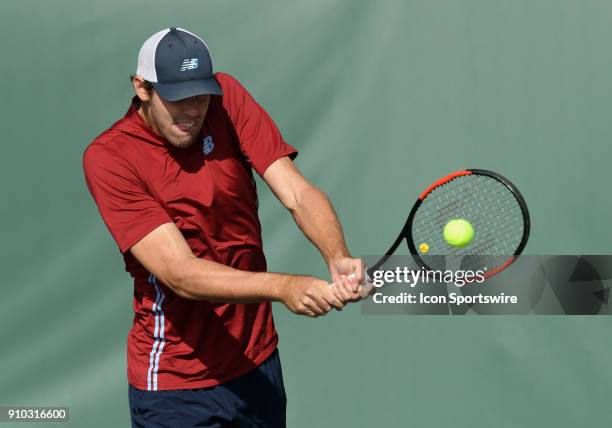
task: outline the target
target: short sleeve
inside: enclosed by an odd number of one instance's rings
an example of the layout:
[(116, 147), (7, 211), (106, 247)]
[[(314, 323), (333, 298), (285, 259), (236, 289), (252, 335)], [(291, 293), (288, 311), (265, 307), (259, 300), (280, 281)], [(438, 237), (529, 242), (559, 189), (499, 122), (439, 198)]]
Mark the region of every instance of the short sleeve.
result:
[(172, 222), (171, 218), (155, 199), (148, 192), (131, 165), (121, 156), (109, 149), (102, 146), (92, 145), (85, 151), (83, 158), (83, 166), (86, 182), (89, 190), (105, 223), (123, 254), (149, 233), (162, 224)]
[(216, 76), (224, 91), (223, 102), (223, 107), (227, 112), (237, 135), (242, 153), (255, 171), (261, 176), (272, 163), (281, 157), (288, 156), (293, 160), (298, 154), (296, 149), (285, 142), (277, 126), (268, 114), (236, 79), (226, 74), (218, 73)]

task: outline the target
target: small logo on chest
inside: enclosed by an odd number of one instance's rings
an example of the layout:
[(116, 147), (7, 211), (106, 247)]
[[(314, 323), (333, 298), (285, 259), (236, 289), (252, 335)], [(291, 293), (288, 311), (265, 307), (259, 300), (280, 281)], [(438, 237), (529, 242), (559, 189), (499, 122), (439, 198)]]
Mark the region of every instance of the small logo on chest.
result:
[(214, 144), (213, 140), (211, 136), (208, 136), (203, 139), (202, 143), (203, 153), (205, 155), (209, 155), (214, 149)]

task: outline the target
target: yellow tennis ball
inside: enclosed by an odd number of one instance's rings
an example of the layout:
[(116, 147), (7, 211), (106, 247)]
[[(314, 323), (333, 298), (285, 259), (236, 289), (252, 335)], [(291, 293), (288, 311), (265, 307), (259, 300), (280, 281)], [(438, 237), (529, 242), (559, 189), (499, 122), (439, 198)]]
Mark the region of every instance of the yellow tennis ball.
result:
[(474, 236), (474, 230), (471, 224), (467, 221), (463, 219), (452, 219), (444, 226), (443, 233), (444, 238), (450, 245), (461, 248), (469, 245)]

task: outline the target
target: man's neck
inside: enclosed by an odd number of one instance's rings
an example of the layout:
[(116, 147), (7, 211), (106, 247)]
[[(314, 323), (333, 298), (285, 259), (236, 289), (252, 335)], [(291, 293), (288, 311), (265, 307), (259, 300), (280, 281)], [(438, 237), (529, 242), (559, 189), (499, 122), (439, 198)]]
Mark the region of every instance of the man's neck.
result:
[(143, 107), (142, 103), (138, 103), (137, 105), (136, 103), (137, 112), (147, 126), (155, 135), (160, 136), (160, 135), (152, 124), (152, 122), (149, 117), (148, 110), (147, 110)]

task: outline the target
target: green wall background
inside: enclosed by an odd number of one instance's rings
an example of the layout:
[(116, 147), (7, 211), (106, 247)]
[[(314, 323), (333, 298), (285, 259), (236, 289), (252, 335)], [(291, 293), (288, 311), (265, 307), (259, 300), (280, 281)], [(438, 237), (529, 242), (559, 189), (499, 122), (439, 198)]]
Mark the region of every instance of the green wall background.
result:
[[(200, 34), (210, 45), (217, 70), (236, 75), (273, 116), (289, 142), (302, 150), (297, 162), (302, 171), (329, 194), (344, 225), (351, 251), (356, 255), (382, 252), (398, 231), (418, 191), (443, 174), (466, 167), (490, 168), (510, 177), (522, 191), (531, 209), (533, 228), (528, 254), (610, 254), (609, 240), (612, 85), (612, 2), (589, 0), (355, 1), (149, 1), (5, 0), (1, 3), (0, 42), (3, 51), (0, 114), (3, 133), (0, 175), (2, 220), (0, 326), (0, 405), (70, 405), (73, 427), (129, 426), (124, 342), (131, 324), (131, 281), (84, 185), (80, 159), (87, 144), (126, 111), (131, 93), (128, 76), (135, 71), (138, 48), (151, 33), (175, 24)], [(611, 393), (612, 321), (606, 317), (367, 317), (356, 305), (318, 320), (298, 318), (279, 305), (275, 309), (289, 403), (288, 420), (290, 427), (402, 427), (592, 427), (609, 425), (612, 418)], [(325, 275), (325, 267), (268, 189), (261, 185), (261, 213), (270, 270)]]

